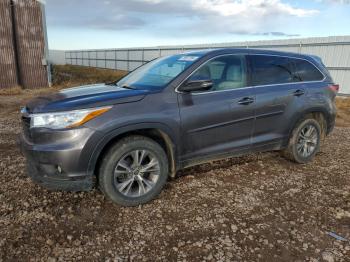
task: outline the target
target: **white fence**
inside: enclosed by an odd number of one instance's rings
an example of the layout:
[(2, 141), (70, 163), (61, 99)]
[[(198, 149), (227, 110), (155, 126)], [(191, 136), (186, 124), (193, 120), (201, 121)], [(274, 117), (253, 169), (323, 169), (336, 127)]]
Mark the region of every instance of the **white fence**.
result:
[(215, 44), (201, 45), (173, 46), (168, 46), (152, 48), (113, 49), (99, 50), (77, 50), (65, 52), (65, 60), (67, 64), (130, 71), (149, 61), (158, 57), (199, 49), (218, 48), (232, 47), (239, 48), (250, 48), (276, 50), (316, 55), (321, 57), (336, 82), (340, 84), (341, 88), (341, 93), (346, 94), (350, 94), (350, 36), (339, 36), (335, 37), (311, 38), (283, 40), (265, 41), (243, 42)]
[(65, 53), (67, 51), (61, 50), (49, 50), (49, 61), (51, 64), (60, 65), (64, 65), (66, 64)]

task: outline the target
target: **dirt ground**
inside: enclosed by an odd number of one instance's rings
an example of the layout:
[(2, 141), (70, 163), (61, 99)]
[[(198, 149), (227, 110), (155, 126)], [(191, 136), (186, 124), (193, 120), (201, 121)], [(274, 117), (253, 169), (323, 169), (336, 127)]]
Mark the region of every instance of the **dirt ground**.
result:
[[(350, 141), (349, 100), (340, 100), (340, 115), (334, 132), (327, 138), (314, 162), (306, 165), (298, 165), (285, 160), (276, 152), (257, 154), (205, 164), (181, 171), (176, 179), (171, 180), (158, 198), (147, 205), (133, 208), (125, 208), (112, 204), (98, 191), (80, 193), (50, 192), (36, 185), (25, 175), (25, 161), (16, 146), (16, 137), (20, 131), (19, 108), (28, 98), (42, 91), (21, 91), (15, 95), (0, 96), (0, 261), (125, 261), (297, 261), (350, 261), (350, 183)], [(327, 234), (333, 232), (348, 240), (338, 240)]]

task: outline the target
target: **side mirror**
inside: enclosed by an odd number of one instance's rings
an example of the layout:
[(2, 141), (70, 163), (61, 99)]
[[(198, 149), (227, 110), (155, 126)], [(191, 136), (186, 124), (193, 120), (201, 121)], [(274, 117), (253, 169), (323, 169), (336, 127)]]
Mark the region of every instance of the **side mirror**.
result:
[(182, 92), (188, 92), (203, 91), (210, 90), (208, 89), (212, 88), (213, 84), (212, 80), (208, 79), (204, 80), (189, 80), (185, 82), (182, 86), (180, 86), (178, 90)]

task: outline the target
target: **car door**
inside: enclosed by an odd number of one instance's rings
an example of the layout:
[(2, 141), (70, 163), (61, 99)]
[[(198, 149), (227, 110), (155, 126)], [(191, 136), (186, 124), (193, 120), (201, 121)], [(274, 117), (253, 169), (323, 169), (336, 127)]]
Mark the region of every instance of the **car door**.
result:
[(269, 145), (273, 146), (281, 143), (288, 135), (288, 129), (291, 115), (299, 110), (304, 105), (303, 98), (306, 91), (305, 84), (297, 83), (299, 80), (295, 72), (295, 67), (292, 58), (274, 55), (248, 55), (249, 63), (251, 67), (251, 85), (254, 86), (252, 90), (256, 99), (255, 108), (255, 114), (256, 118), (252, 142), (254, 147)]
[(212, 59), (202, 65), (190, 76), (188, 80), (202, 78), (208, 78), (212, 80), (214, 84), (210, 90), (202, 92), (182, 93), (178, 94), (179, 107), (181, 119), (182, 146), (183, 150), (182, 154), (184, 159), (190, 159), (204, 157), (209, 157), (214, 155), (223, 154), (233, 151), (246, 150), (250, 148), (254, 121), (254, 99), (251, 88), (247, 88), (247, 74), (246, 57), (243, 55), (224, 55)]

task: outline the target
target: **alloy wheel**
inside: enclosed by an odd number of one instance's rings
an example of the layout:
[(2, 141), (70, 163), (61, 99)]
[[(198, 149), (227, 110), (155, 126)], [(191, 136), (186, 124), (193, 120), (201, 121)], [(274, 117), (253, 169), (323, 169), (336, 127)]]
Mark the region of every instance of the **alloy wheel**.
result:
[(128, 197), (139, 197), (144, 195), (150, 191), (154, 187), (158, 180), (160, 175), (160, 165), (159, 161), (155, 155), (151, 152), (147, 150), (141, 149), (139, 150), (134, 150), (124, 155), (118, 162), (115, 168), (114, 173), (114, 184), (116, 189), (122, 194)]
[(311, 156), (314, 152), (316, 150), (319, 138), (319, 135), (315, 126), (308, 124), (302, 128), (299, 134), (297, 145), (297, 150), (298, 154), (304, 158)]

